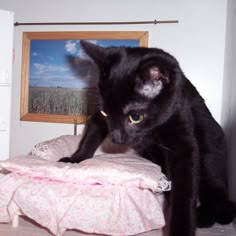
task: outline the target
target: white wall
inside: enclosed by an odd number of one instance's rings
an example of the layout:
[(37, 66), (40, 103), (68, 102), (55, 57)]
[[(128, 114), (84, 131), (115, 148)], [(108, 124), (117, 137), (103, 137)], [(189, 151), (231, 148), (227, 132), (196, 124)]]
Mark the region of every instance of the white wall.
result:
[(49, 31), (112, 30), (130, 30), (149, 31), (149, 46), (162, 48), (173, 54), (179, 61), (183, 70), (189, 79), (196, 85), (216, 119), (220, 122), (222, 94), (224, 50), (226, 23), (226, 10), (227, 4), (226, 0), (201, 0), (197, 1), (193, 0), (121, 0), (117, 1), (103, 0), (98, 1), (88, 0), (42, 0), (38, 2), (27, 0), (1, 0), (0, 8), (15, 11), (15, 21), (22, 22), (42, 22), (93, 21), (125, 21), (162, 20), (179, 19), (179, 24), (152, 25), (88, 26), (24, 26), (15, 27), (15, 53), (16, 57), (14, 66), (13, 79), (12, 125), (11, 148), (11, 155), (23, 154), (29, 152), (33, 145), (37, 142), (64, 134), (72, 134), (73, 129), (72, 125), (43, 123), (25, 122), (19, 121), (20, 101), (21, 57), (22, 31)]
[(1, 142), (0, 149), (0, 160), (7, 159), (9, 157), (10, 141), (10, 123), (11, 101), (11, 91), (12, 69), (12, 65), (13, 43), (13, 26), (14, 16), (12, 12), (0, 10), (0, 36), (1, 34), (0, 55), (0, 144)]
[(236, 139), (236, 92), (235, 94), (236, 82), (235, 78), (236, 70), (236, 43), (235, 45), (236, 39), (236, 0), (228, 0), (227, 13), (227, 25), (226, 38), (225, 59), (224, 82), (223, 91), (222, 120), (222, 124), (225, 126), (228, 139), (229, 149), (229, 184), (230, 194), (232, 199), (236, 200), (236, 173), (235, 169), (236, 165), (236, 145), (235, 147)]
[(235, 118), (236, 112), (236, 108), (235, 104), (236, 100), (236, 94), (234, 93), (233, 93), (236, 87), (236, 82), (235, 78), (236, 70), (236, 44), (235, 46), (236, 38), (236, 1), (234, 0), (228, 0), (227, 13), (226, 39), (225, 56), (224, 72), (223, 95), (223, 99), (222, 104), (223, 102), (222, 111), (222, 123), (225, 127), (226, 126), (233, 121), (233, 118)]

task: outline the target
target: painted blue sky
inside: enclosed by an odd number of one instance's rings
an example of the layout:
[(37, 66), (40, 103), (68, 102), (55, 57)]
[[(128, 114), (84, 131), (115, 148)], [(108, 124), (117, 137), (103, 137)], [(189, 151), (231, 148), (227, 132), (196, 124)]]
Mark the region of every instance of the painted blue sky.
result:
[[(80, 47), (80, 40), (31, 40), (30, 61), (30, 76), (29, 83), (31, 87), (52, 87), (75, 88), (83, 88), (88, 87), (87, 83), (83, 79), (78, 77), (71, 69), (67, 61), (67, 56), (70, 55), (77, 56), (82, 58), (86, 56)], [(104, 47), (113, 46), (119, 46), (121, 45), (134, 47), (139, 45), (139, 40), (93, 40), (89, 41)]]

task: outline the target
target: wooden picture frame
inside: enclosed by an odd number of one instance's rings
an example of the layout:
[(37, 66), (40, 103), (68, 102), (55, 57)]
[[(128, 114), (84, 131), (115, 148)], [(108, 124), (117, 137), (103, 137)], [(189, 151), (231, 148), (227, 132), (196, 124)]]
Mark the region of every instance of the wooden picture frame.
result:
[[(47, 76), (42, 77), (42, 75), (47, 69), (53, 71), (59, 70), (59, 67), (53, 67), (48, 64), (46, 65), (47, 58), (50, 58), (49, 52), (51, 49), (50, 45), (56, 46), (66, 42), (71, 42), (67, 49), (76, 51), (75, 50), (76, 43), (82, 40), (95, 40), (113, 45), (113, 42), (116, 46), (118, 41), (121, 45), (128, 43), (139, 44), (136, 46), (145, 47), (148, 45), (148, 32), (144, 31), (103, 31), (105, 32), (97, 31), (81, 31), (79, 32), (23, 32), (22, 59), (21, 86), (20, 120), (23, 121), (48, 122), (59, 123), (85, 123), (88, 117), (88, 114), (70, 113), (53, 113), (45, 111), (41, 112), (41, 110), (37, 108), (37, 104), (50, 107), (48, 100), (44, 99), (44, 103), (41, 104), (39, 100), (32, 100), (33, 94), (39, 94), (52, 89), (51, 93), (55, 94), (55, 88), (60, 92), (64, 87), (53, 85), (53, 87), (49, 84), (39, 86), (39, 82), (36, 82), (36, 78), (39, 79), (46, 81)], [(42, 53), (40, 60), (38, 57), (38, 59), (42, 63), (37, 62), (34, 56), (39, 56), (40, 53), (32, 51), (36, 48)], [(45, 44), (47, 48), (43, 49), (42, 44)], [(66, 91), (71, 93), (72, 88)], [(53, 73), (47, 77), (53, 77)], [(58, 52), (63, 49), (58, 48)], [(36, 67), (39, 70), (34, 71)], [(32, 85), (33, 80), (35, 84)], [(51, 59), (53, 60), (53, 55)]]

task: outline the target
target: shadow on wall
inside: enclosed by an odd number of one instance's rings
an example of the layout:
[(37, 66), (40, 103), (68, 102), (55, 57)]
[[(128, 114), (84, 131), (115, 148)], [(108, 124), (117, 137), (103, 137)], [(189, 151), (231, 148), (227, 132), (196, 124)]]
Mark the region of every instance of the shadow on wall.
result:
[(229, 123), (225, 130), (227, 138), (228, 150), (228, 167), (229, 185), (229, 190), (230, 196), (232, 200), (236, 201), (236, 159), (236, 116), (235, 115), (231, 122)]

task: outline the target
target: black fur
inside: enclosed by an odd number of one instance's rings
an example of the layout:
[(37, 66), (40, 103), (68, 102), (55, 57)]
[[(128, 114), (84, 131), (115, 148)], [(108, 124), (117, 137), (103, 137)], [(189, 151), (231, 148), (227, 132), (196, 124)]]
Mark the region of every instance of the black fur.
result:
[[(102, 48), (86, 42), (80, 42), (88, 55), (93, 59), (99, 70), (99, 80), (98, 84), (100, 95), (101, 108), (108, 116), (104, 117), (98, 110), (88, 122), (86, 131), (79, 148), (71, 158), (64, 158), (60, 161), (77, 163), (87, 158), (91, 158), (98, 146), (108, 134), (115, 143), (131, 146), (140, 155), (160, 165), (165, 173), (172, 182), (172, 189), (167, 199), (170, 204), (169, 218), (168, 220), (169, 236), (194, 236), (196, 225), (200, 227), (210, 227), (216, 222), (223, 224), (227, 224), (231, 222), (236, 213), (235, 204), (228, 200), (227, 178), (226, 171), (226, 147), (224, 134), (221, 128), (211, 115), (202, 98), (196, 89), (185, 76), (180, 68), (178, 63), (174, 57), (159, 49), (149, 48)], [(130, 122), (128, 117), (133, 114), (142, 115), (143, 119), (138, 124)]]

